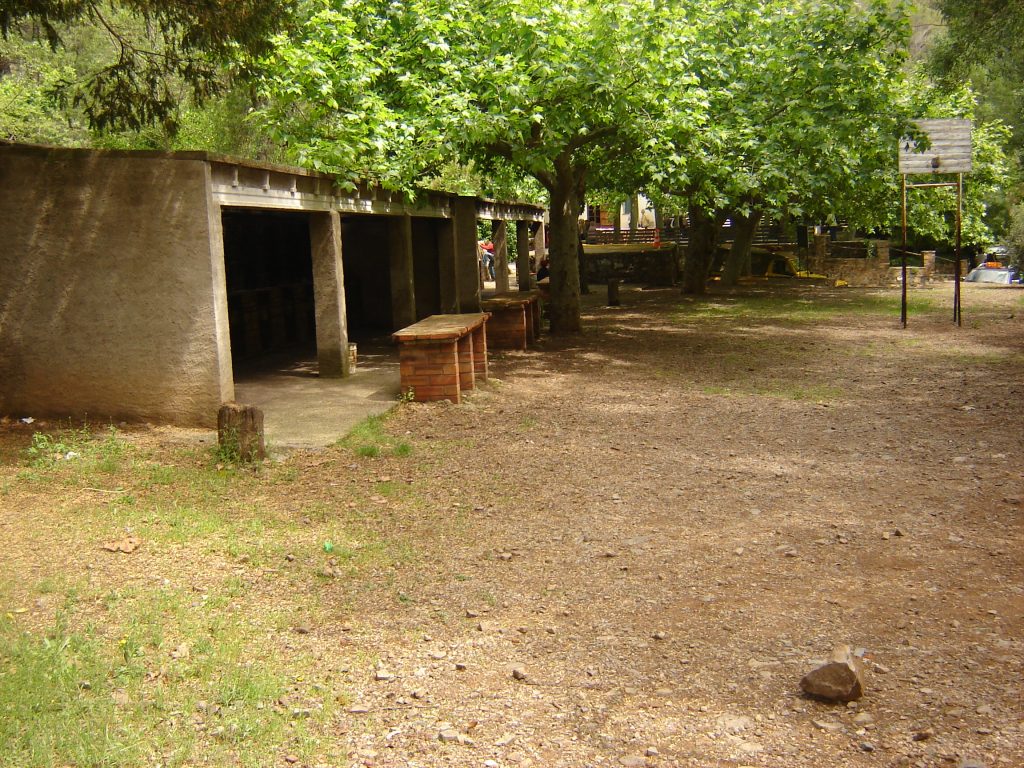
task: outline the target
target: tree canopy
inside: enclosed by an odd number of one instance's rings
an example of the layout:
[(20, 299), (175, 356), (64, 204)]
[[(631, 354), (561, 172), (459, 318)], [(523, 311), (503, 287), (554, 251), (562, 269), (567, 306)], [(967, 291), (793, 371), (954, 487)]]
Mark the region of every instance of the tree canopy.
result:
[[(247, 124), (295, 163), (337, 174), (346, 185), (367, 179), (398, 191), (427, 183), (543, 193), (551, 210), (553, 330), (580, 329), (577, 217), (589, 192), (622, 197), (642, 190), (652, 199), (688, 210), (694, 229), (687, 286), (702, 288), (716, 223), (727, 216), (752, 231), (760, 216), (818, 221), (832, 215), (869, 229), (893, 224), (897, 215), (895, 144), (911, 117), (984, 114), (959, 87), (932, 88), (911, 78), (907, 61), (909, 4), (901, 0), (534, 0), (304, 0), (300, 3), (124, 0), (107, 4), (75, 0), (20, 0), (0, 9), (0, 26), (11, 49), (18, 41), (45, 40), (60, 49), (88, 29), (107, 44), (96, 56), (45, 61), (38, 48), (17, 51), (24, 61), (36, 61), (44, 85), (15, 94), (18, 112), (0, 116), (0, 129), (28, 136), (49, 92), (69, 92), (89, 125), (105, 129), (178, 122), (183, 102), (197, 103), (239, 81), (247, 84), (201, 114), (189, 113), (182, 127), (203, 144), (269, 148), (237, 127)], [(965, 34), (983, 10), (988, 28), (1014, 5), (996, 0), (977, 3), (939, 2), (950, 18), (950, 38)], [(969, 194), (999, 186), (1003, 129), (980, 122), (979, 137), (989, 173), (977, 175)], [(912, 213), (921, 232), (940, 232), (945, 201), (938, 192)], [(982, 237), (984, 204), (979, 197), (968, 205), (969, 232)], [(0, 93), (25, 85), (26, 79), (0, 77)], [(62, 137), (59, 123), (46, 129)]]
[(224, 89), (223, 67), (230, 61), (237, 65), (267, 50), (270, 33), (287, 19), (292, 3), (274, 0), (119, 0), (105, 4), (91, 0), (11, 0), (0, 6), (0, 33), (5, 39), (12, 36), (41, 37), (54, 49), (61, 47), (74, 26), (89, 26), (101, 31), (109, 40), (108, 52), (80, 77), (61, 79), (51, 85), (83, 110), (90, 126), (97, 129), (120, 128), (141, 129), (155, 122), (173, 123), (181, 96), (178, 86), (187, 86), (196, 102)]

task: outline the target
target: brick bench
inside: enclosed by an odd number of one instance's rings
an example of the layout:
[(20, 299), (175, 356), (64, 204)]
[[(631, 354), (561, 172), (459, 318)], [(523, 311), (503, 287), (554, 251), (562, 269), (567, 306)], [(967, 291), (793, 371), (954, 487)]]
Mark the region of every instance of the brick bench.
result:
[[(541, 335), (541, 295), (539, 290), (532, 290), (528, 291), (511, 291), (498, 293), (481, 303), (486, 311), (493, 311), (487, 306), (489, 302), (503, 302), (507, 301), (518, 302), (523, 306), (527, 328), (527, 343), (537, 342)], [(489, 326), (488, 332), (490, 336), (493, 331), (493, 326)], [(525, 348), (525, 346), (512, 346), (507, 348)], [(496, 317), (491, 319), (492, 324), (497, 318), (497, 312)], [(514, 310), (509, 311), (514, 315)]]
[(486, 323), (490, 315), (485, 312), (453, 315), (434, 315), (394, 333), (393, 338), (399, 346), (400, 372), (400, 385), (403, 393), (411, 392), (414, 400), (421, 402), (447, 399), (455, 403), (461, 403), (461, 392), (474, 389), (476, 378), (486, 380), (488, 375)]
[(488, 344), (493, 349), (517, 349), (526, 350), (528, 345), (532, 340), (531, 330), (533, 323), (532, 311), (529, 298), (507, 297), (502, 296), (483, 300), (481, 304), (482, 309), (491, 315), (487, 325)]

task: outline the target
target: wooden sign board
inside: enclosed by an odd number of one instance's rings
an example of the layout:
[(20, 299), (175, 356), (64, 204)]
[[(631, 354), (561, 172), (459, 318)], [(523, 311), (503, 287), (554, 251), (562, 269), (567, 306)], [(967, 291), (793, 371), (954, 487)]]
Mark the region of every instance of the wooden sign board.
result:
[(937, 174), (968, 173), (972, 172), (972, 124), (971, 120), (949, 119), (922, 119), (914, 121), (919, 131), (928, 137), (930, 145), (927, 149), (918, 150), (918, 142), (905, 135), (900, 141), (899, 156), (899, 173), (904, 174)]

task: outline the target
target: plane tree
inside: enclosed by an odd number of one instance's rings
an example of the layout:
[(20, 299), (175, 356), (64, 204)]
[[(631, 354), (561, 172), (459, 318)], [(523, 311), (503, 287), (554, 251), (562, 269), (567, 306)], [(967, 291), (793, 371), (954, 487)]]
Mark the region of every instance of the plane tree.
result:
[(708, 47), (696, 34), (704, 0), (670, 4), (687, 10), (687, 14), (668, 13), (665, 3), (636, 0), (567, 0), (555, 4), (531, 0), (415, 0), (399, 4), (369, 0), (319, 0), (306, 21), (291, 37), (279, 39), (265, 66), (263, 114), (304, 165), (365, 177), (402, 189), (456, 157), (482, 168), (495, 161), (537, 181), (546, 192), (550, 211), (551, 321), (554, 332), (574, 332), (580, 329), (577, 219), (590, 178), (645, 169), (661, 145), (656, 137), (670, 127), (674, 136), (682, 136), (702, 125), (705, 96), (687, 67), (694, 52)]
[(852, 197), (865, 195), (864, 185), (880, 183), (879, 170), (892, 162), (893, 148), (906, 123), (896, 96), (902, 79), (907, 23), (902, 4), (848, 0), (809, 0), (761, 2), (722, 1), (716, 11), (715, 47), (720, 57), (696, 72), (710, 99), (709, 130), (687, 137), (696, 144), (678, 151), (664, 168), (663, 186), (688, 201), (691, 243), (683, 276), (683, 292), (703, 293), (719, 225), (728, 215), (736, 226), (736, 241), (725, 270), (727, 282), (737, 279), (761, 216), (820, 215)]

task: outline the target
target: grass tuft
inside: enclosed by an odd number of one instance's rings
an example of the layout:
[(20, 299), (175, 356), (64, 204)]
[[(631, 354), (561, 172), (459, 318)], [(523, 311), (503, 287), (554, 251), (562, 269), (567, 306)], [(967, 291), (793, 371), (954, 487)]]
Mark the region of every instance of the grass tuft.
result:
[(337, 442), (337, 445), (350, 450), (357, 456), (363, 458), (376, 458), (382, 456), (409, 457), (412, 453), (414, 448), (407, 442), (398, 440), (387, 434), (385, 427), (388, 414), (370, 415), (354, 427), (347, 435)]

